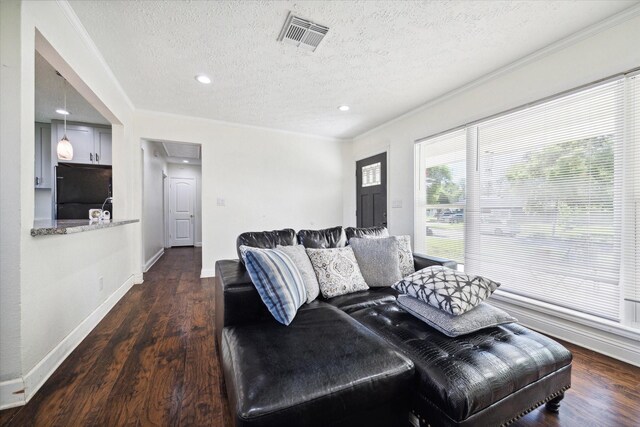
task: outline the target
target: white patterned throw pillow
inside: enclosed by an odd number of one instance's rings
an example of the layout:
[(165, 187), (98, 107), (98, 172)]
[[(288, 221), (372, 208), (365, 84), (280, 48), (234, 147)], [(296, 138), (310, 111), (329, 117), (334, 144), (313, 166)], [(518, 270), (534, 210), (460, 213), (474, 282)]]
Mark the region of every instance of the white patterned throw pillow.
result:
[(432, 306), (456, 316), (472, 309), (488, 298), (501, 284), (483, 277), (470, 275), (442, 266), (431, 266), (413, 273), (394, 284), (393, 288), (400, 292), (417, 298)]
[(409, 235), (404, 235), (402, 236), (395, 236), (398, 242), (399, 256), (399, 263), (401, 275), (405, 277), (415, 272), (415, 269), (413, 255), (411, 247), (411, 239)]
[(348, 247), (325, 249), (315, 249), (307, 248), (306, 250), (316, 275), (323, 297), (330, 298), (355, 292), (369, 289), (362, 275), (358, 265), (352, 247)]

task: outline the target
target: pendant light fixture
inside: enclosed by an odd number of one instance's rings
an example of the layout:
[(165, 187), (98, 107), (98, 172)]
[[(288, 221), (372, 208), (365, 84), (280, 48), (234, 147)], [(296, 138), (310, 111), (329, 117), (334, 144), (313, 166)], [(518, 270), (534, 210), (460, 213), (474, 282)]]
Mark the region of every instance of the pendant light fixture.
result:
[(66, 132), (67, 129), (66, 124), (66, 117), (68, 112), (66, 104), (66, 89), (67, 81), (58, 71), (57, 73), (64, 81), (64, 110), (67, 114), (63, 114), (64, 118), (64, 136), (58, 141), (57, 146), (57, 156), (59, 160), (65, 160), (69, 161), (73, 159), (73, 147), (67, 137)]

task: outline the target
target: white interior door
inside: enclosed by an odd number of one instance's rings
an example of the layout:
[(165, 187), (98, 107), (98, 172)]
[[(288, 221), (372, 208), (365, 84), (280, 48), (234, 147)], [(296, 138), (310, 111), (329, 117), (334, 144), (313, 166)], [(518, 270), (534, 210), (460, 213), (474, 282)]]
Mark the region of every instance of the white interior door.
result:
[(195, 204), (196, 184), (194, 178), (171, 178), (170, 185), (169, 207), (170, 237), (171, 246), (194, 246), (194, 210)]

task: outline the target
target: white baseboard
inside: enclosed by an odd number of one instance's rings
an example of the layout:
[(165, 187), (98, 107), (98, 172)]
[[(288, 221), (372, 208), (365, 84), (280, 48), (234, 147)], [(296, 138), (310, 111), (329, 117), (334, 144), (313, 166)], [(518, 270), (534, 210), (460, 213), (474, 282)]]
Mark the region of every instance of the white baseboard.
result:
[(142, 272), (138, 273), (133, 274), (133, 284), (135, 285), (142, 284), (144, 281)]
[(24, 405), (25, 403), (25, 387), (23, 379), (21, 378), (12, 380), (0, 382), (0, 410), (2, 410)]
[(203, 268), (201, 271), (201, 278), (214, 277), (215, 275), (215, 269), (211, 268)]
[(0, 383), (0, 410), (26, 404), (46, 381), (69, 355), (86, 337), (98, 324), (115, 305), (143, 275), (137, 274), (131, 276), (104, 302), (98, 307), (68, 335), (29, 372), (21, 378)]
[(164, 253), (164, 248), (162, 248), (145, 263), (144, 270), (145, 273), (157, 262)]
[(600, 326), (588, 321), (577, 319), (572, 319), (565, 313), (553, 313), (551, 310), (534, 306), (528, 306), (524, 303), (516, 300), (512, 300), (506, 296), (494, 294), (490, 301), (491, 304), (504, 310), (518, 319), (520, 324), (535, 330), (625, 362), (633, 365), (640, 366), (640, 332), (631, 331), (623, 327), (618, 331), (613, 327), (604, 325)]
[(193, 245), (196, 247), (202, 247), (202, 242), (197, 242)]

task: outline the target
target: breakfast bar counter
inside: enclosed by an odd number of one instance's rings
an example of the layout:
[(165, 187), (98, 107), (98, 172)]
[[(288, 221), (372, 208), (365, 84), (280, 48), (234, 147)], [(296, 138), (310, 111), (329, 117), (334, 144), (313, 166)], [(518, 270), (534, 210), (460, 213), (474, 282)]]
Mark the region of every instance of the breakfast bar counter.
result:
[(120, 226), (133, 223), (139, 222), (139, 219), (94, 221), (87, 219), (85, 220), (38, 220), (34, 221), (34, 226), (31, 230), (31, 236), (37, 236), (70, 234)]

